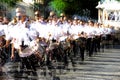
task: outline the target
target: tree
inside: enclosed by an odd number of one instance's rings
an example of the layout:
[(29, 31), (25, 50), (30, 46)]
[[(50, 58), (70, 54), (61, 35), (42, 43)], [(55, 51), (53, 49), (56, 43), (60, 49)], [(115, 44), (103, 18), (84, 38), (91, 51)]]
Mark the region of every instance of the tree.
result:
[(82, 6), (81, 1), (82, 0), (65, 0), (68, 4), (67, 9), (65, 9), (65, 13), (70, 15), (75, 14), (79, 14), (82, 7), (80, 6)]
[(15, 6), (17, 5), (15, 4), (19, 1), (22, 1), (20, 0), (0, 0), (0, 16), (8, 16), (6, 17), (11, 18), (11, 13), (8, 11)]
[(15, 6), (18, 1), (22, 1), (20, 0), (0, 0), (0, 2), (6, 4), (11, 7)]
[(60, 13), (62, 13), (63, 11), (63, 14), (68, 5), (67, 2), (66, 2), (62, 0), (52, 0), (49, 4), (53, 11), (54, 11), (58, 14), (56, 15), (60, 15)]
[(90, 17), (97, 18), (97, 9), (95, 8), (98, 4), (98, 1), (101, 1), (99, 0), (52, 0), (49, 5), (50, 5), (50, 6), (52, 9), (53, 10), (59, 14), (60, 12), (64, 12), (66, 14), (71, 15), (75, 14), (82, 15), (88, 15), (88, 14), (84, 14), (84, 13), (86, 10), (89, 11), (89, 15)]
[(120, 0), (116, 0), (119, 2), (120, 2)]

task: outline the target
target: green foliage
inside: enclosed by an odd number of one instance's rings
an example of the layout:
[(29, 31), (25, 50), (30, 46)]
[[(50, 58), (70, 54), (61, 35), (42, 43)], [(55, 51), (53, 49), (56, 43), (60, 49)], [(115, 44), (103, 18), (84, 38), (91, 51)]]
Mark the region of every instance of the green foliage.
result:
[(34, 11), (38, 11), (37, 10), (42, 12), (43, 10), (44, 12), (44, 6), (42, 4), (38, 3), (34, 3), (33, 7)]
[(70, 15), (73, 14), (79, 14), (82, 7), (80, 6), (82, 6), (81, 1), (82, 0), (67, 0), (68, 5), (69, 4), (65, 12), (66, 13)]
[(38, 3), (34, 3), (34, 8), (35, 12), (37, 10), (39, 10), (40, 6), (40, 4)]
[(1, 3), (6, 3), (8, 6), (13, 7), (17, 4), (15, 3), (22, 0), (0, 0)]
[(57, 13), (58, 16), (60, 13), (65, 11), (68, 5), (68, 3), (62, 0), (54, 0), (49, 3), (49, 4), (52, 9)]

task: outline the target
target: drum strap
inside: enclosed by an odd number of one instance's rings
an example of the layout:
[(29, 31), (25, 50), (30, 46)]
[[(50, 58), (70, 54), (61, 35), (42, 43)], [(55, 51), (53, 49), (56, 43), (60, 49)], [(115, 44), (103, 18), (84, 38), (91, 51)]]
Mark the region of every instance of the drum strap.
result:
[(27, 37), (28, 37), (31, 42), (32, 40), (32, 39), (28, 34), (27, 32)]
[[(21, 47), (24, 49), (27, 47), (29, 46), (24, 44), (24, 40), (23, 39)], [(27, 34), (28, 39), (29, 37), (30, 43), (32, 41), (31, 37)]]

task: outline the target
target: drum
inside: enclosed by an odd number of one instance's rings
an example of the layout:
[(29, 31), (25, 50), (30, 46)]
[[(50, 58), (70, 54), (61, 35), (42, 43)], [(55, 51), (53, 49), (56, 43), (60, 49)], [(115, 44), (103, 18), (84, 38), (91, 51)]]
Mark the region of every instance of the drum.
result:
[(77, 40), (78, 45), (81, 47), (85, 48), (86, 46), (86, 38), (82, 37), (78, 37), (80, 38)]
[(35, 40), (34, 40), (29, 43), (31, 44), (27, 46), (23, 49), (20, 49), (19, 52), (20, 57), (27, 57), (32, 55), (33, 53), (36, 57), (37, 58), (41, 59), (41, 57), (43, 52), (44, 52), (42, 47), (41, 47), (40, 43)]
[(35, 41), (31, 41), (29, 45), (23, 45), (21, 46), (19, 52), (21, 58), (22, 56), (25, 57), (29, 56), (34, 53), (35, 53), (36, 49), (37, 51), (39, 46)]
[(61, 41), (60, 44), (61, 48), (65, 50), (69, 48), (70, 48), (70, 42), (66, 41)]

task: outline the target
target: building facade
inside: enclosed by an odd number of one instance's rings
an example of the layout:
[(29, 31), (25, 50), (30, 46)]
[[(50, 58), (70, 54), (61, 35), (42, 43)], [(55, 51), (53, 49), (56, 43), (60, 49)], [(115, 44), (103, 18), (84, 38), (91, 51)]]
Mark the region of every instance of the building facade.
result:
[(109, 26), (120, 27), (120, 2), (119, 2), (115, 0), (102, 0), (100, 1), (99, 1), (97, 6), (96, 7), (98, 10), (98, 22), (104, 24), (104, 25)]

